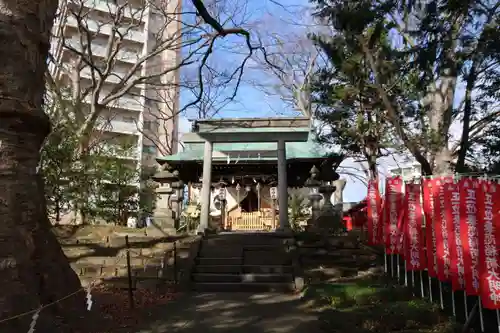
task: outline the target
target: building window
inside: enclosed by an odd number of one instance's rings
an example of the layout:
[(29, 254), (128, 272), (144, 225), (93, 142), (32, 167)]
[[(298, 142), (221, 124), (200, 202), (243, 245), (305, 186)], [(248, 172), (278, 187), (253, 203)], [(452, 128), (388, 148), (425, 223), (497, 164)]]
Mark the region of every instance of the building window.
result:
[(133, 117), (123, 117), (123, 121), (129, 123), (133, 123), (135, 122), (135, 118)]
[(143, 148), (143, 153), (150, 154), (155, 154), (157, 150), (156, 146), (152, 145), (144, 145)]
[(153, 121), (149, 120), (150, 121), (144, 121), (144, 129), (147, 130), (154, 131), (158, 129), (158, 123), (157, 121)]

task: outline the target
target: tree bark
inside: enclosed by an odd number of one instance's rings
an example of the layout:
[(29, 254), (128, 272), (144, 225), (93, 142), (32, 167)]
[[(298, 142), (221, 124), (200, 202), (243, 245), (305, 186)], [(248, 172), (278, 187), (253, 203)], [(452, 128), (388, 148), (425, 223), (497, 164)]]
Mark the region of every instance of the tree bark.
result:
[[(58, 300), (81, 289), (78, 278), (71, 268), (54, 235), (51, 231), (45, 204), (42, 178), (37, 172), (41, 146), (50, 129), (50, 123), (42, 108), (45, 87), (44, 76), (47, 66), (46, 60), (49, 48), (49, 36), (58, 4), (58, 0), (0, 0), (0, 225), (0, 284), (2, 288), (0, 295), (0, 333), (16, 333), (28, 331), (33, 313), (5, 321), (1, 321)], [(36, 332), (75, 332), (70, 326), (81, 316), (85, 314), (85, 302), (82, 291), (41, 311), (36, 327)]]

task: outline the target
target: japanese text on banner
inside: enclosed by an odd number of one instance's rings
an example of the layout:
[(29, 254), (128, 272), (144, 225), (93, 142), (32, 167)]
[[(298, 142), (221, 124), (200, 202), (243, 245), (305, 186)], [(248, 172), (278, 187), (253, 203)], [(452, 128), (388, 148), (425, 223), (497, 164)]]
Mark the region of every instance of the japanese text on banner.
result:
[(384, 239), (386, 251), (387, 254), (396, 254), (400, 253), (398, 245), (400, 243), (401, 235), (401, 230), (398, 229), (398, 224), (402, 211), (402, 200), (403, 202), (402, 190), (403, 182), (401, 177), (394, 177), (390, 178), (387, 178), (386, 183), (385, 203), (384, 212), (385, 213), (384, 220)]
[(485, 181), (478, 187), (477, 196), (478, 210), (477, 215), (480, 227), (478, 229), (480, 284), (481, 299), (485, 308), (494, 309), (500, 309), (500, 271), (498, 264), (500, 257), (499, 249), (500, 241), (500, 199), (493, 199), (500, 194), (500, 186), (497, 182)]
[(480, 181), (476, 179), (465, 178), (467, 179), (461, 179), (459, 183), (460, 189), (460, 210), (461, 232), (461, 241), (464, 255), (465, 285), (467, 294), (472, 295), (478, 295), (480, 286), (479, 281), (479, 246), (478, 242), (477, 209), (477, 193), (479, 189)]
[(437, 277), (437, 273), (438, 269), (437, 264), (436, 247), (436, 233), (434, 227), (433, 221), (434, 211), (434, 204), (432, 187), (432, 183), (431, 179), (424, 178), (422, 181), (423, 189), (422, 187), (423, 195), (423, 204), (425, 220), (426, 237), (426, 245), (427, 267), (429, 276), (433, 277)]
[(450, 251), (450, 267), (452, 286), (453, 290), (463, 290), (465, 287), (465, 273), (462, 242), (460, 236), (460, 190), (459, 186), (456, 182), (452, 181), (444, 185), (445, 212), (446, 228), (448, 236)]
[(440, 177), (432, 180), (432, 188), (433, 193), (434, 215), (433, 223), (435, 232), (436, 240), (437, 274), (438, 279), (442, 281), (447, 281), (450, 277), (450, 254), (448, 233), (445, 216), (445, 207), (444, 188), (445, 184), (448, 184), (453, 181), (451, 177)]
[(368, 227), (368, 240), (369, 244), (373, 245), (377, 245), (381, 243), (381, 231), (382, 231), (380, 210), (381, 206), (380, 203), (380, 195), (378, 187), (378, 182), (375, 180), (370, 180), (368, 186), (367, 211), (368, 219), (367, 223)]
[(422, 209), (420, 197), (421, 186), (418, 184), (407, 184), (406, 189), (405, 212), (406, 212), (405, 235), (405, 259), (408, 271), (423, 270), (425, 265), (425, 258), (422, 233), (423, 219)]

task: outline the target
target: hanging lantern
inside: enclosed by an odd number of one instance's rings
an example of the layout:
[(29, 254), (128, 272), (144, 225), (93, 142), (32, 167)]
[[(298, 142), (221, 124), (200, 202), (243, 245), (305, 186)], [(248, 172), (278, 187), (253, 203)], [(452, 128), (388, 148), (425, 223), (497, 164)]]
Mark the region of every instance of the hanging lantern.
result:
[(218, 192), (219, 199), (223, 201), (224, 200), (226, 200), (226, 189), (225, 187), (221, 187)]
[(261, 189), (260, 183), (257, 183), (256, 188), (257, 192), (258, 204), (258, 210), (260, 213), (261, 208), (261, 204), (260, 187)]
[(239, 183), (238, 182), (236, 186), (236, 190), (237, 202), (238, 206), (240, 206), (240, 193), (241, 187)]
[(245, 188), (245, 190), (247, 193), (251, 191), (251, 186), (249, 185), (248, 184)]

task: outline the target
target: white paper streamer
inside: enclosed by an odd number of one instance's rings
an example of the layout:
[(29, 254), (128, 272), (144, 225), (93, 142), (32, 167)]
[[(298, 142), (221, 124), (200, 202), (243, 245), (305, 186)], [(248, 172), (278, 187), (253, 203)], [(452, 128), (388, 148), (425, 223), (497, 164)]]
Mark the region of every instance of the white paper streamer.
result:
[(33, 314), (32, 319), (28, 332), (29, 333), (33, 333), (35, 332), (35, 328), (37, 321), (39, 317), (39, 313), (40, 313), (42, 308), (41, 307)]
[(92, 299), (91, 290), (91, 284), (89, 284), (89, 286), (87, 288), (86, 298), (87, 310), (90, 311), (93, 303)]

